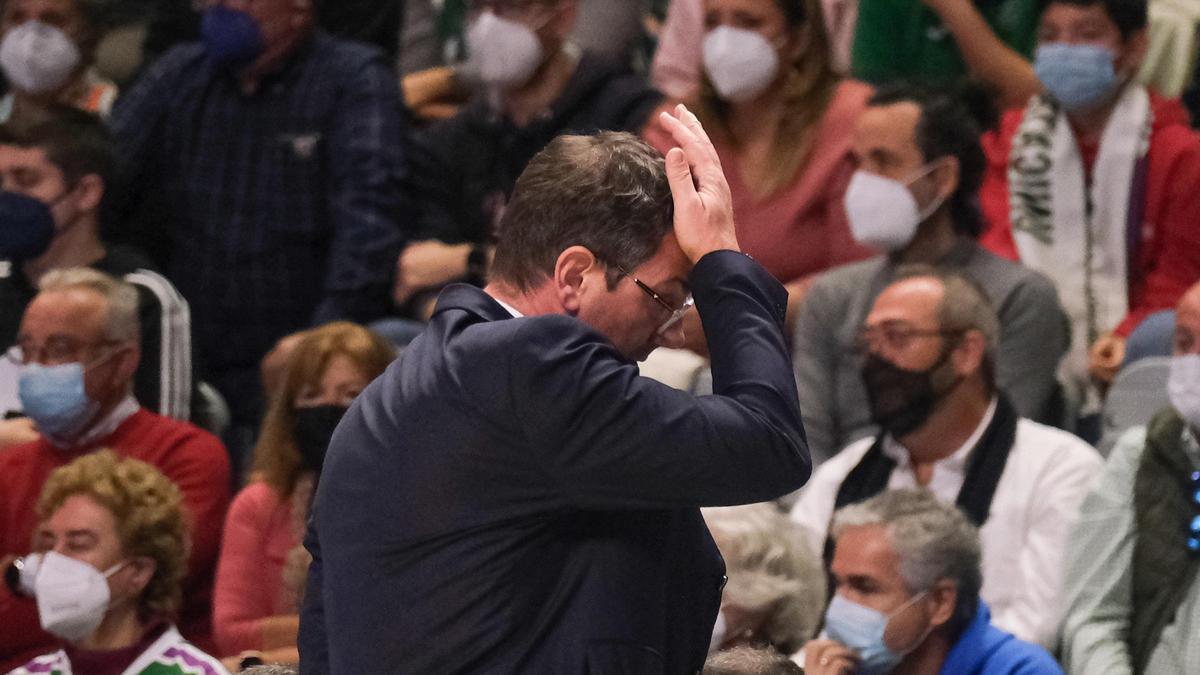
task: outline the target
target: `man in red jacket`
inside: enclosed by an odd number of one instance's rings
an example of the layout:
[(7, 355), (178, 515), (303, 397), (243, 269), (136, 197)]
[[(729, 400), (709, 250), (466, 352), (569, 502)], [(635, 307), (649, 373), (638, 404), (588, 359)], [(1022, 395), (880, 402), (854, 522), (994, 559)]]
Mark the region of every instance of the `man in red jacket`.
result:
[[(21, 366), (19, 392), (24, 410), (38, 429), (39, 439), (0, 452), (0, 561), (6, 569), (11, 557), (29, 553), (36, 518), (34, 505), (49, 473), (82, 454), (106, 447), (154, 466), (179, 486), (190, 518), (192, 548), (179, 625), (185, 636), (203, 646), (210, 640), (210, 612), (213, 572), (219, 546), (220, 529), (229, 500), (230, 467), (228, 457), (219, 440), (196, 427), (152, 413), (140, 407), (130, 392), (140, 356), (136, 290), (129, 284), (88, 268), (70, 268), (47, 273), (39, 283), (40, 291), (24, 312), (16, 348), (7, 355)], [(55, 638), (40, 630), (37, 604), (0, 585), (0, 672), (5, 672), (55, 645)]]
[(1051, 0), (1042, 14), (1034, 67), (1046, 91), (1005, 115), (999, 129), (983, 138), (990, 165), (980, 197), (989, 225), (981, 240), (987, 248), (1039, 270), (1054, 280), (1073, 327), (1072, 347), (1064, 363), (1064, 380), (1084, 402), (1084, 413), (1096, 410), (1098, 388), (1110, 382), (1123, 360), (1125, 339), (1144, 317), (1156, 310), (1172, 308), (1186, 289), (1200, 277), (1200, 139), (1187, 126), (1187, 114), (1177, 100), (1166, 100), (1133, 81), (1146, 50), (1146, 0)]

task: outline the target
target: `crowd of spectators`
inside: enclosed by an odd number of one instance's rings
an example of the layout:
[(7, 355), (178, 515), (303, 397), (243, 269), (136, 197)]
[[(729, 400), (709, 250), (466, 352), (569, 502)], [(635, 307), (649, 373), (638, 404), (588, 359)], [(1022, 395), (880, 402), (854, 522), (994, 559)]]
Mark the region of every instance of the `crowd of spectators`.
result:
[[(803, 419), (816, 468), (808, 486), (779, 502), (706, 510), (704, 516), (729, 570), (706, 673), (1200, 673), (1200, 195), (1200, 147), (1193, 90), (1180, 100), (1138, 77), (1152, 41), (1155, 0), (388, 0), (2, 0), (0, 29), (0, 475), (0, 672), (221, 673), (264, 663), (296, 664), (300, 608), (310, 556), (301, 544), (326, 449), (343, 412), (423, 329), (446, 286), (486, 282), (508, 200), (527, 163), (559, 135), (621, 131), (626, 142), (667, 152), (674, 144), (654, 113), (684, 101), (710, 133), (730, 186), (740, 246), (788, 289), (786, 321)], [(1136, 362), (1159, 359), (1169, 405), (1101, 444), (1110, 397)], [(708, 356), (699, 314), (687, 312), (682, 349)]]

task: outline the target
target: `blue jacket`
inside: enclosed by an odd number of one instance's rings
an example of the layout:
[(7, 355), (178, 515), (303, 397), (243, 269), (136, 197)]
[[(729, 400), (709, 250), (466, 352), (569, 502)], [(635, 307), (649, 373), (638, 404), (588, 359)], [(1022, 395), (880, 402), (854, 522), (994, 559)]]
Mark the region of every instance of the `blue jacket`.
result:
[(1062, 670), (1055, 660), (1041, 647), (1021, 640), (991, 625), (990, 609), (981, 600), (975, 617), (948, 654), (939, 675), (1062, 675)]
[(445, 289), (428, 329), (355, 401), (333, 437), (320, 482), (306, 544), (313, 555), (300, 632), (301, 673), (686, 673), (701, 669), (719, 604), (724, 565), (696, 507), (764, 501), (788, 493), (806, 482), (811, 467), (781, 323), (787, 294), (759, 265), (740, 253), (716, 252), (701, 259), (689, 277), (712, 351), (715, 396), (697, 398), (645, 378), (603, 336), (576, 319), (560, 315), (514, 318), (480, 289), (459, 285)]

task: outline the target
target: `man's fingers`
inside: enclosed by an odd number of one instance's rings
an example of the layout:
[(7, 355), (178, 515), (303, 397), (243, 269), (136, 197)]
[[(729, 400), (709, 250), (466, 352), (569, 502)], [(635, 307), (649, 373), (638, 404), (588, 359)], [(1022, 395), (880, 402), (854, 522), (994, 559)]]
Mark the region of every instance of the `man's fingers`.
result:
[(679, 118), (690, 131), (707, 146), (712, 147), (711, 139), (695, 114), (690, 111), (685, 105), (681, 103), (677, 106), (676, 111)]
[(679, 148), (672, 148), (666, 155), (666, 172), (677, 212), (693, 200), (698, 198), (691, 168), (684, 151)]

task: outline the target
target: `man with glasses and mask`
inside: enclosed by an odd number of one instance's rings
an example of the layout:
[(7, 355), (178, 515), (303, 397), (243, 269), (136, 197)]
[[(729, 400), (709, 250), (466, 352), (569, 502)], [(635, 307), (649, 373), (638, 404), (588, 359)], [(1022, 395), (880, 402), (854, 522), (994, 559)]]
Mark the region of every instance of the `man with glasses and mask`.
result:
[(816, 465), (829, 458), (850, 442), (875, 432), (854, 354), (854, 340), (875, 298), (895, 277), (900, 264), (929, 264), (959, 271), (982, 286), (999, 314), (1000, 326), (994, 364), (997, 386), (1007, 393), (1020, 415), (1041, 421), (1054, 421), (1055, 371), (1069, 341), (1066, 319), (1052, 284), (1041, 275), (985, 251), (976, 240), (984, 224), (975, 198), (986, 166), (978, 135), (987, 124), (984, 102), (975, 100), (975, 111), (965, 93), (901, 84), (878, 90), (859, 119), (851, 147), (860, 165), (843, 198), (852, 233), (858, 241), (884, 252), (881, 256), (831, 270), (818, 277), (802, 302), (793, 338), (794, 363), (806, 428)]
[[(423, 208), (414, 234), (397, 261), (393, 300), (409, 319), (426, 320), (440, 289), (448, 283), (465, 280), (482, 286), (491, 259), (497, 226), (517, 178), (531, 157), (561, 133), (590, 133), (603, 130), (639, 132), (662, 97), (627, 67), (582, 50), (567, 40), (576, 18), (576, 0), (470, 0), (466, 44), (470, 56), (459, 75), (475, 87), (475, 96), (457, 116), (433, 126), (417, 136), (412, 173)], [(378, 328), (400, 343), (419, 330), (419, 325), (400, 320)]]
[[(138, 290), (141, 356), (133, 389), (138, 400), (152, 411), (178, 419), (190, 418), (192, 384), (190, 308), (172, 284), (156, 272), (140, 252), (129, 246), (111, 245), (100, 238), (101, 221), (108, 192), (115, 179), (115, 153), (111, 138), (98, 117), (67, 107), (51, 107), (46, 120), (30, 125), (8, 123), (0, 128), (0, 262), (0, 289), (0, 345), (7, 348), (15, 342), (24, 310), (36, 293), (38, 279), (53, 269), (87, 266), (128, 281)], [(17, 373), (10, 365), (0, 364), (0, 415), (15, 416), (22, 409), (16, 395)], [(27, 421), (0, 421), (0, 447), (33, 434)]]
[[(782, 329), (787, 293), (762, 267), (738, 251), (730, 195), (715, 151), (695, 116), (681, 106), (661, 118), (678, 143), (665, 158), (628, 132), (558, 137), (528, 163), (503, 220), (491, 280), (484, 289), (459, 284), (444, 290), (430, 325), (352, 405), (332, 438), (315, 500), (306, 545), (313, 556), (300, 620), (301, 673), (379, 672), (696, 673), (704, 663), (720, 602), (724, 566), (697, 507), (765, 501), (800, 487), (809, 474), (809, 460)], [(699, 398), (638, 375), (637, 363), (658, 346), (678, 346), (684, 338), (679, 319), (693, 293), (711, 347), (715, 395)]]
[(1200, 285), (1194, 283), (1177, 305), (1172, 359), (1168, 384), (1170, 407), (1159, 412), (1145, 425), (1128, 430), (1113, 447), (1101, 479), (1083, 502), (1079, 521), (1072, 531), (1068, 551), (1067, 615), (1063, 633), (1063, 661), (1069, 673), (1151, 673), (1155, 675), (1182, 675), (1200, 672), (1200, 487)]
[[(144, 410), (131, 393), (140, 355), (136, 291), (131, 285), (89, 268), (72, 268), (49, 272), (40, 279), (40, 291), (24, 312), (15, 350), (7, 355), (19, 365), (19, 393), (23, 407), (39, 434), (36, 440), (0, 451), (0, 558), (28, 553), (36, 521), (34, 503), (50, 472), (77, 457), (106, 446), (120, 455), (139, 459), (157, 468), (179, 486), (192, 526), (192, 550), (179, 625), (185, 636), (203, 646), (209, 644), (212, 582), (224, 514), (229, 501), (230, 469), (226, 451), (216, 437), (191, 425)], [(0, 671), (6, 671), (53, 644), (53, 638), (36, 629), (39, 610), (32, 601), (14, 596), (0, 588)]]
[(1067, 533), (1085, 493), (1101, 468), (1100, 454), (1073, 435), (1022, 418), (1009, 396), (997, 388), (994, 372), (998, 322), (982, 290), (964, 277), (924, 267), (901, 269), (901, 279), (888, 286), (876, 300), (860, 332), (857, 358), (872, 420), (881, 430), (876, 436), (853, 443), (819, 468), (792, 510), (792, 518), (804, 526), (817, 550), (825, 547), (827, 563), (832, 550), (827, 534), (833, 511), (867, 499), (887, 489), (921, 487), (932, 491), (942, 502), (956, 504), (981, 531), (985, 574), (981, 595), (992, 608), (995, 624), (1023, 639), (1052, 646), (1062, 612), (1062, 565)]
[(863, 502), (842, 508), (833, 516), (832, 537), (835, 543), (831, 569), (837, 592), (826, 611), (824, 634), (806, 645), (803, 654), (806, 675), (890, 674), (1005, 675), (1062, 675), (1060, 667), (1045, 650), (1016, 638), (993, 625), (988, 604), (981, 600), (981, 568), (980, 533), (961, 512), (925, 490), (890, 490)]

